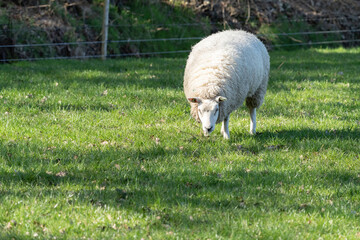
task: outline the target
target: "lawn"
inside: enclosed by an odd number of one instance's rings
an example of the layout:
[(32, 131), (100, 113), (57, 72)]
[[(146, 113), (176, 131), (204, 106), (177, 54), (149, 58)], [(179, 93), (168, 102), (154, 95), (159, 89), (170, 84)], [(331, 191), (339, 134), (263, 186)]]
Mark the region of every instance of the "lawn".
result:
[(246, 107), (235, 111), (230, 118), (230, 141), (223, 140), (218, 126), (210, 137), (202, 137), (200, 127), (190, 116), (188, 104), (181, 89), (185, 58), (118, 59), (110, 60), (22, 62), (0, 66), (0, 238), (5, 239), (336, 239), (360, 239), (360, 48), (350, 49), (337, 48), (271, 52), (271, 75), (265, 103), (258, 111), (258, 135), (249, 135), (250, 122)]

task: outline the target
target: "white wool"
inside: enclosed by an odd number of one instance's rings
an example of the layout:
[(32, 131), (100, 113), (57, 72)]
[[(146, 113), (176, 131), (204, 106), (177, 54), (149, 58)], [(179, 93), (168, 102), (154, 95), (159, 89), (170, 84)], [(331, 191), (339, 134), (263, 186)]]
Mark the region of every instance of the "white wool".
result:
[[(240, 107), (246, 99), (248, 109), (257, 108), (262, 104), (266, 91), (270, 66), (268, 53), (265, 47), (257, 37), (247, 32), (240, 30), (229, 30), (214, 34), (202, 40), (193, 47), (187, 61), (184, 77), (184, 91), (187, 98), (195, 97), (199, 97), (203, 99), (213, 99), (218, 96), (226, 97), (227, 101), (221, 102), (220, 107), (220, 113), (217, 122), (221, 122), (228, 117), (230, 113)], [(197, 103), (191, 103), (191, 113), (195, 119), (199, 120), (197, 110)]]

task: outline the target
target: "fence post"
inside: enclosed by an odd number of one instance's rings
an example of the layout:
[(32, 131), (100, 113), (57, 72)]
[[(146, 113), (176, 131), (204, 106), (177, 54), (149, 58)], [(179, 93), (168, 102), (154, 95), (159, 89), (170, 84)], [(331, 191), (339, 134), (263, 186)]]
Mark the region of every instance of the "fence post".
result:
[(108, 32), (109, 12), (109, 0), (104, 0), (104, 12), (103, 16), (102, 33), (102, 45), (101, 50), (102, 60), (106, 60), (107, 54), (107, 50)]

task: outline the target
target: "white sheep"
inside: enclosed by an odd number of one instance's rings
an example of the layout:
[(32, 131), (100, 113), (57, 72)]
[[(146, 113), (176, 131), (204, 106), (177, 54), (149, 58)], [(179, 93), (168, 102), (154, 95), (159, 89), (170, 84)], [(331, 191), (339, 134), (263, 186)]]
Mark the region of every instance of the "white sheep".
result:
[(225, 139), (229, 139), (229, 119), (230, 113), (240, 107), (246, 99), (246, 105), (250, 111), (250, 134), (256, 134), (256, 109), (262, 104), (267, 87), (270, 65), (268, 52), (262, 42), (253, 34), (240, 30), (228, 30), (208, 36), (198, 43), (193, 47), (186, 64), (184, 76), (184, 92), (191, 106), (191, 114), (197, 121), (202, 123), (202, 128), (205, 136), (208, 136), (215, 128), (215, 124), (222, 122), (221, 133)]

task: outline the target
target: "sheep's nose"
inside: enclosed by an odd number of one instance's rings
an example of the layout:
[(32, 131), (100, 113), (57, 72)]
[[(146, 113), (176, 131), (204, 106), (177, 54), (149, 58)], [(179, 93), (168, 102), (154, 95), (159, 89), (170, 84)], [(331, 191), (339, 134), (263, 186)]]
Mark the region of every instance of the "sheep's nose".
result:
[(204, 128), (209, 132), (211, 132), (213, 129), (213, 127), (208, 127), (210, 128), (206, 127)]

